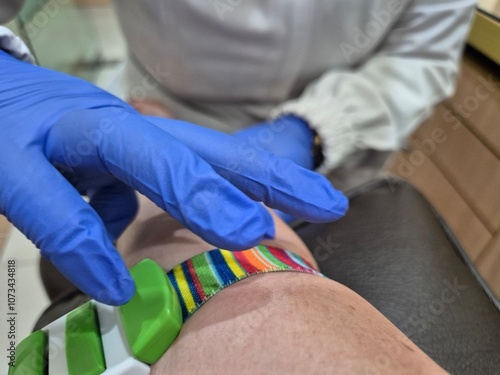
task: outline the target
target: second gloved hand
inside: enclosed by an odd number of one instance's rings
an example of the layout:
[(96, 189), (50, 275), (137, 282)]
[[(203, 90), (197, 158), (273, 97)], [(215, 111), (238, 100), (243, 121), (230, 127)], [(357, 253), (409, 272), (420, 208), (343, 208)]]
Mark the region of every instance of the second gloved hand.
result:
[(269, 122), (257, 124), (235, 133), (234, 136), (246, 142), (252, 147), (270, 152), (277, 156), (289, 159), (293, 161), (297, 164), (307, 169), (313, 169), (314, 163), (312, 152), (314, 139), (314, 133), (303, 119), (293, 115), (286, 115)]
[[(234, 136), (254, 147), (259, 149), (268, 151), (279, 157), (286, 158), (307, 169), (314, 169), (314, 159), (312, 150), (314, 141), (314, 133), (304, 120), (294, 115), (285, 115), (272, 121), (254, 125), (235, 133)], [(276, 212), (285, 222), (290, 223), (296, 220), (296, 217), (276, 209)]]
[(329, 181), (323, 176), (300, 166), (288, 158), (280, 157), (264, 149), (253, 146), (244, 139), (232, 136), (210, 129), (180, 121), (150, 116), (145, 116), (147, 120), (179, 140), (210, 164), (219, 175), (223, 176), (233, 185), (243, 191), (254, 200), (261, 201), (270, 207), (280, 211), (283, 218), (287, 218), (283, 213), (311, 222), (328, 222), (336, 220), (344, 215), (348, 205), (346, 197), (340, 192), (335, 190)]

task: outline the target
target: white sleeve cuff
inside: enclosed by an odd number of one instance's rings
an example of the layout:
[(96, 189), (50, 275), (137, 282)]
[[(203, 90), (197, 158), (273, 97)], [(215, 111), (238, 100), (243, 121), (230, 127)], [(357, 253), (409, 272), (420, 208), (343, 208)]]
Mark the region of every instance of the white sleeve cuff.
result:
[(335, 100), (330, 97), (315, 97), (308, 99), (298, 99), (289, 101), (277, 107), (272, 111), (270, 116), (274, 119), (284, 115), (292, 114), (302, 118), (307, 121), (309, 125), (320, 137), (322, 141), (322, 150), (324, 157), (324, 163), (316, 170), (321, 173), (325, 173), (340, 165), (348, 155), (356, 151), (357, 147), (361, 142), (360, 137), (360, 133), (355, 131), (352, 123), (346, 114), (341, 110), (341, 106), (334, 103)]
[(33, 56), (24, 42), (17, 36), (6, 27), (0, 26), (0, 48), (14, 57), (20, 60), (35, 64), (35, 60)]

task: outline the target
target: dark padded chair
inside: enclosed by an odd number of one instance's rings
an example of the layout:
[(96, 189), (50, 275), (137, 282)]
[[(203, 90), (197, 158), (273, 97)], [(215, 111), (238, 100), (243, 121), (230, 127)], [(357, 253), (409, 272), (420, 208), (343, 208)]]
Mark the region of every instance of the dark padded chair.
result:
[(295, 228), (313, 253), (325, 275), (347, 286), (365, 298), (390, 320), (426, 353), (444, 368), (453, 374), (500, 374), (500, 314), (497, 303), (486, 291), (460, 246), (450, 231), (419, 192), (405, 182), (392, 179), (382, 179), (369, 183), (347, 193), (350, 199), (350, 209), (345, 218), (333, 223), (322, 225), (301, 224)]
[[(345, 218), (331, 224), (299, 224), (296, 229), (312, 251), (324, 274), (352, 289), (369, 301), (425, 352), (445, 369), (455, 375), (485, 375), (500, 374), (500, 313), (465, 260), (462, 250), (445, 225), (423, 197), (411, 186), (403, 182), (391, 179), (381, 179), (364, 185), (347, 193), (350, 198), (350, 209)], [(85, 302), (89, 298), (76, 291), (62, 297), (46, 311), (35, 327), (40, 328)], [(55, 296), (55, 284), (59, 287), (67, 281), (54, 279), (55, 270), (44, 260), (41, 264), (42, 277), (50, 295)]]

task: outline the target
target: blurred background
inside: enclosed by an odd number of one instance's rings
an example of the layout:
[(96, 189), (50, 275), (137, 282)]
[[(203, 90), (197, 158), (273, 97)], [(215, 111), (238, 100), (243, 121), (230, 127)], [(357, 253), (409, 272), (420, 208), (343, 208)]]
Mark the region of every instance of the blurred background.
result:
[[(408, 180), (422, 192), (454, 232), (465, 251), (467, 258), (490, 293), (500, 299), (500, 34), (500, 0), (480, 0), (463, 59), (456, 95), (438, 106), (432, 118), (422, 124), (408, 141), (405, 149), (393, 155), (386, 167), (387, 173)], [(123, 98), (120, 79), (127, 54), (126, 46), (110, 0), (27, 0), (22, 12), (7, 26), (23, 38), (33, 52), (39, 64), (86, 79)], [(31, 331), (33, 323), (48, 304), (38, 273), (38, 251), (21, 233), (11, 227), (4, 218), (0, 216), (0, 276), (5, 274), (7, 259), (17, 259), (18, 309), (21, 314), (17, 333), (18, 337), (24, 337)], [(0, 300), (5, 301), (5, 288), (0, 288)], [(0, 352), (4, 353), (5, 340), (0, 340)], [(1, 321), (0, 332), (6, 329), (5, 322)]]
[(26, 42), (40, 65), (80, 77), (102, 86), (110, 85), (112, 79), (122, 66), (126, 56), (126, 46), (112, 4), (112, 0), (26, 0), (23, 8), (16, 18), (6, 25)]

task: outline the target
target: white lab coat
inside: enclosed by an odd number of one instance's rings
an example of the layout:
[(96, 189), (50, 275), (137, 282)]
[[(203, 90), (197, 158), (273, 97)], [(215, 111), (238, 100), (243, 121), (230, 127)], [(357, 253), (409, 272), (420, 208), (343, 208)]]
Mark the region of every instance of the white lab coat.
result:
[[(284, 113), (291, 113), (305, 118), (321, 137), (326, 158), (322, 171), (334, 168), (355, 151), (361, 149), (390, 150), (398, 148), (405, 137), (430, 114), (433, 106), (453, 93), (460, 55), (473, 12), (475, 0), (207, 0), (114, 0), (136, 66), (129, 68), (128, 81), (131, 92), (162, 100), (177, 116), (186, 120), (228, 131), (235, 130), (266, 118), (274, 118)], [(159, 84), (153, 89), (143, 81), (148, 74), (155, 76)], [(141, 90), (146, 84), (151, 90)]]
[(134, 63), (129, 64), (127, 79), (129, 93), (137, 98), (154, 98), (162, 101), (181, 119), (230, 132), (268, 118), (275, 118), (286, 112), (304, 117), (322, 138), (325, 162), (320, 170), (327, 171), (338, 166), (357, 150), (372, 149), (383, 151), (396, 149), (410, 132), (429, 115), (434, 105), (453, 93), (460, 54), (473, 12), (475, 0), (181, 0), (115, 0), (117, 11)]
[(8, 29), (6, 27), (0, 26), (0, 48), (20, 60), (25, 61), (31, 63), (35, 63), (35, 60), (28, 48), (22, 40)]

